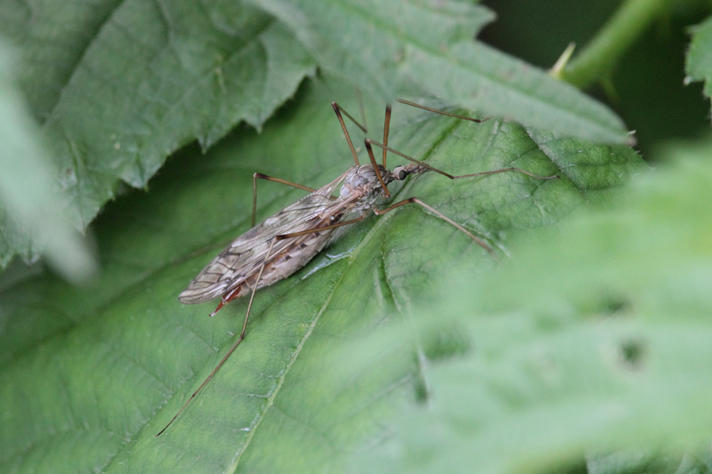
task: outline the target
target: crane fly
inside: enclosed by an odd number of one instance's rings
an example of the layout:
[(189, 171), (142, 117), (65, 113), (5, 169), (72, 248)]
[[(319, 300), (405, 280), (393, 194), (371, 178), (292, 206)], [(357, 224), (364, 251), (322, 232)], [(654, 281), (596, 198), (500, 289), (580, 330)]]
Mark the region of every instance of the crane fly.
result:
[[(356, 223), (373, 214), (382, 215), (407, 204), (417, 204), (460, 231), (492, 255), (495, 251), (488, 243), (439, 211), (416, 197), (410, 197), (380, 209), (380, 205), (391, 197), (387, 184), (430, 171), (440, 174), (452, 180), (508, 172), (518, 172), (536, 179), (555, 179), (558, 175), (540, 176), (519, 168), (512, 167), (454, 176), (388, 146), (391, 114), (391, 107), (387, 105), (385, 113), (383, 142), (365, 138), (364, 143), (370, 164), (361, 164), (344, 120), (344, 114), (366, 134), (366, 128), (337, 103), (331, 102), (354, 160), (354, 165), (332, 181), (317, 189), (258, 173), (253, 174), (252, 228), (237, 238), (205, 267), (179, 296), (179, 301), (185, 304), (202, 303), (220, 297), (220, 301), (210, 316), (214, 316), (226, 303), (243, 296), (250, 295), (240, 335), (227, 352), (161, 431), (155, 435), (160, 436), (176, 420), (189, 404), (210, 381), (244, 339), (251, 308), (256, 290), (274, 284), (301, 269), (332, 240), (336, 229)], [(255, 226), (258, 178), (306, 190), (309, 194)], [(400, 103), (435, 113), (479, 123), (489, 119), (477, 119), (432, 108), (399, 98)], [(386, 161), (388, 152), (400, 156), (410, 163), (388, 170)], [(378, 146), (382, 151), (382, 164), (377, 164), (372, 145)]]

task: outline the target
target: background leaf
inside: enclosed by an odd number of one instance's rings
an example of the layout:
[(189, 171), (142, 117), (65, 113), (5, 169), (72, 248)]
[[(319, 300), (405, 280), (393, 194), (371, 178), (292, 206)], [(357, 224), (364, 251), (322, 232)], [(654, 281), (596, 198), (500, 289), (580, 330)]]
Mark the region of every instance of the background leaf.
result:
[(126, 182), (133, 187), (144, 187), (172, 152), (196, 139), (205, 150), (241, 121), (258, 128), (317, 68), (345, 79), (380, 100), (406, 92), (433, 95), (451, 104), (519, 121), (531, 126), (595, 140), (622, 143), (628, 139), (621, 120), (604, 106), (522, 62), (473, 41), (473, 35), (494, 16), (487, 10), (463, 1), (429, 2), (302, 2), (262, 1), (257, 9), (248, 2), (222, 1), (205, 3), (182, 0), (167, 2), (144, 2), (139, 0), (59, 3), (46, 0), (25, 4), (4, 0), (0, 4), (0, 30), (21, 49), (21, 82), (56, 162), (56, 180), (69, 196), (65, 203), (76, 226), (83, 229)]
[(313, 61), (283, 27), (266, 15), (240, 1), (198, 2), (183, 0), (169, 2), (117, 1), (102, 0), (94, 3), (44, 1), (22, 4), (9, 0), (0, 3), (0, 31), (9, 36), (21, 49), (23, 87), (42, 126), (58, 170), (57, 179), (71, 199), (68, 207), (77, 226), (84, 227), (91, 221), (107, 200), (114, 197), (120, 180), (139, 188), (160, 168), (169, 154), (197, 138), (203, 148), (209, 147), (242, 120), (258, 128), (276, 108), (292, 95), (303, 78), (316, 70)]
[(688, 75), (687, 82), (694, 80), (699, 81), (704, 81), (704, 93), (708, 98), (712, 96), (712, 87), (710, 83), (712, 79), (712, 18), (709, 18), (702, 23), (696, 26), (692, 30), (692, 39), (687, 56), (686, 70)]
[[(362, 373), (345, 385), (335, 385), (321, 375), (329, 353), (357, 334), (367, 333), (388, 319), (401, 318), (436, 291), (433, 284), (457, 260), (467, 260), (485, 273), (496, 263), (481, 250), (453, 228), (417, 209), (405, 208), (357, 226), (295, 276), (258, 293), (245, 342), (187, 413), (159, 440), (153, 437), (229, 346), (245, 312), (244, 300), (230, 305), (215, 318), (206, 318), (213, 305), (183, 306), (174, 299), (186, 283), (225, 244), (249, 226), (250, 174), (254, 170), (312, 185), (324, 183), (344, 170), (351, 160), (328, 102), (336, 97), (351, 111), (358, 110), (355, 101), (338, 93), (349, 88), (330, 80), (310, 89), (258, 135), (242, 129), (204, 157), (193, 147), (175, 157), (146, 193), (137, 191), (113, 204), (100, 218), (95, 229), (103, 272), (88, 290), (74, 289), (45, 274), (13, 284), (2, 292), (2, 373), (0, 377), (0, 466), (7, 471), (71, 470), (142, 471), (231, 471), (235, 469), (269, 471), (339, 465), (335, 454), (367, 437), (375, 442), (382, 435), (374, 421), (401, 397), (411, 397), (419, 376), (412, 362), (400, 373)], [(456, 174), (513, 165), (541, 174), (560, 173), (560, 180), (540, 181), (512, 173), (453, 183), (437, 175), (425, 175), (407, 184), (394, 199), (415, 194), (502, 248), (521, 230), (554, 222), (582, 203), (590, 193), (623, 183), (641, 161), (629, 148), (593, 145), (497, 120), (475, 125), (398, 106), (394, 112), (393, 145)], [(300, 196), (301, 192), (269, 184), (260, 187), (261, 219)], [(371, 135), (379, 137), (382, 103), (367, 108)], [(412, 361), (409, 351), (397, 356)], [(288, 445), (298, 450), (276, 449)]]
[(19, 255), (28, 263), (36, 259), (39, 253), (44, 253), (52, 265), (67, 277), (75, 281), (86, 278), (94, 268), (91, 255), (81, 238), (72, 227), (58, 202), (63, 198), (54, 185), (53, 178), (56, 170), (46, 155), (38, 138), (39, 134), (29, 114), (16, 85), (16, 78), (12, 75), (15, 69), (10, 50), (4, 42), (0, 42), (0, 167), (3, 171), (0, 175), (0, 268), (5, 267), (15, 255)]
[[(599, 71), (599, 84), (591, 88), (591, 94), (610, 105), (636, 135), (638, 149), (647, 160), (656, 156), (655, 149), (671, 139), (698, 138), (709, 132), (709, 105), (703, 96), (701, 84), (685, 81), (685, 56), (690, 44), (690, 26), (700, 22), (710, 14), (710, 4), (705, 0), (686, 0), (677, 2), (667, 2), (663, 14), (652, 23), (622, 56), (612, 71)], [(498, 0), (489, 2), (485, 0), (485, 4), (496, 10), (499, 19), (481, 32), (480, 39), (502, 51), (542, 68), (550, 68), (571, 41), (577, 45), (576, 51), (581, 52), (624, 4), (618, 0), (600, 0), (587, 6), (586, 15), (581, 15), (580, 4), (566, 0), (548, 0), (544, 2), (533, 2), (529, 0)], [(650, 2), (650, 8), (654, 7), (656, 2)]]
[(458, 105), (490, 115), (511, 119), (526, 125), (597, 141), (623, 143), (630, 141), (622, 123), (609, 109), (587, 98), (574, 88), (550, 77), (543, 72), (472, 39), (482, 26), (493, 19), (490, 12), (467, 1), (419, 1), (393, 2), (338, 0), (315, 2), (308, 0), (251, 0), (292, 28), (294, 35), (317, 60), (321, 69), (363, 88), (371, 90), (384, 100), (391, 100), (405, 90), (415, 91), (417, 95), (432, 95), (448, 103)]
[[(435, 362), (424, 371), (431, 390), (427, 404), (412, 407), (396, 419), (390, 429), (396, 434), (373, 451), (366, 466), (362, 457), (354, 461), (359, 470), (391, 472), (522, 472), (557, 472), (582, 463), (584, 452), (589, 459), (585, 466), (588, 472), (704, 472), (708, 465), (710, 413), (705, 408), (712, 392), (709, 366), (712, 275), (712, 227), (707, 207), (712, 169), (707, 158), (712, 150), (709, 143), (693, 148), (677, 147), (659, 161), (675, 163), (634, 181), (632, 188), (616, 195), (619, 206), (582, 212), (560, 229), (541, 231), (513, 247), (518, 258), (485, 275), (465, 263), (443, 287), (440, 300), (413, 312), (422, 339), (427, 340), (443, 326), (454, 327), (470, 349), (465, 355)], [(379, 344), (363, 342), (338, 361), (371, 361), (373, 353), (400, 352), (406, 344), (393, 346), (396, 339), (412, 341), (402, 325), (379, 335)]]

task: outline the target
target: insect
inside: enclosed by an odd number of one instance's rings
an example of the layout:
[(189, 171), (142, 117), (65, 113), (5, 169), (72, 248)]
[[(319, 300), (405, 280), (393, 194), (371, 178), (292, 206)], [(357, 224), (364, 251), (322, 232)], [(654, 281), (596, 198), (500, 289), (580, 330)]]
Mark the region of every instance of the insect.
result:
[[(220, 301), (210, 316), (214, 316), (226, 303), (243, 296), (250, 295), (240, 335), (227, 352), (202, 383), (191, 395), (167, 424), (156, 436), (160, 436), (175, 421), (202, 389), (206, 386), (243, 340), (256, 290), (270, 285), (289, 276), (304, 266), (324, 248), (334, 237), (336, 229), (361, 221), (372, 214), (381, 215), (408, 204), (417, 204), (454, 227), (490, 253), (495, 253), (490, 245), (453, 220), (416, 197), (411, 197), (381, 208), (382, 203), (392, 197), (387, 184), (430, 171), (435, 172), (452, 179), (482, 176), (506, 172), (518, 172), (537, 179), (555, 179), (557, 175), (539, 176), (522, 169), (513, 167), (461, 175), (452, 175), (388, 146), (391, 115), (391, 105), (387, 106), (385, 111), (383, 143), (367, 138), (363, 141), (370, 163), (362, 165), (343, 118), (344, 114), (366, 134), (366, 128), (337, 103), (331, 102), (354, 160), (354, 165), (332, 181), (317, 189), (258, 173), (253, 174), (252, 228), (237, 238), (205, 267), (179, 296), (179, 301), (186, 304), (202, 303), (220, 297)], [(256, 226), (257, 179), (262, 179), (283, 184), (307, 191), (308, 195), (291, 204)], [(431, 108), (403, 99), (397, 99), (401, 103), (439, 114), (479, 123), (488, 119), (476, 119)], [(401, 157), (410, 163), (388, 170), (386, 162), (388, 151)], [(382, 149), (382, 164), (377, 164), (372, 145)]]

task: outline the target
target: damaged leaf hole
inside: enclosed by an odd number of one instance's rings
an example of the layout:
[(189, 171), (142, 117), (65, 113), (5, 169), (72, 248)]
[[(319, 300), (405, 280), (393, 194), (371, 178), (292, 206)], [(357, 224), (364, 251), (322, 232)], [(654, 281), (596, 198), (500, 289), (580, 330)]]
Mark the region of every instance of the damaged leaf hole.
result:
[(618, 359), (625, 368), (630, 369), (637, 370), (641, 369), (646, 353), (646, 345), (643, 339), (636, 337), (630, 337), (620, 342), (618, 346)]

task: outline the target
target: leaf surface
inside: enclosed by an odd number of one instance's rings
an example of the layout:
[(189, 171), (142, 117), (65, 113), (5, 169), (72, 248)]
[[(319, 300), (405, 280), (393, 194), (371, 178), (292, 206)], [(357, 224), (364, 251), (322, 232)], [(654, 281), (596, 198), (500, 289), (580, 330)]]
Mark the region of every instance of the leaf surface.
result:
[[(709, 360), (711, 348), (712, 227), (706, 205), (712, 198), (708, 184), (712, 176), (709, 142), (695, 148), (678, 146), (664, 154), (665, 166), (635, 181), (625, 192), (617, 193), (616, 205), (585, 211), (556, 232), (547, 229), (512, 247), (519, 258), (484, 277), (463, 266), (444, 287), (440, 300), (413, 313), (420, 336), (426, 339), (441, 326), (454, 327), (469, 352), (435, 362), (425, 373), (432, 391), (427, 405), (411, 405), (388, 426), (394, 437), (380, 445), (367, 460), (355, 459), (353, 464), (366, 471), (419, 472), (481, 472), (559, 472), (585, 462), (587, 472), (703, 472), (708, 468), (710, 414), (705, 408), (712, 393)], [(388, 346), (386, 354), (403, 348), (392, 345), (393, 335), (407, 333), (402, 326), (384, 333), (378, 345), (365, 342), (349, 354), (349, 360), (369, 361), (371, 353)]]
[(699, 24), (692, 28), (692, 40), (687, 55), (686, 70), (687, 76), (686, 81), (704, 81), (704, 92), (707, 97), (712, 97), (712, 17)]
[(196, 139), (205, 150), (242, 121), (259, 129), (276, 108), (293, 95), (301, 80), (317, 70), (341, 77), (378, 100), (408, 93), (434, 95), (446, 103), (518, 121), (527, 125), (593, 140), (622, 143), (628, 139), (622, 123), (610, 110), (567, 85), (518, 60), (473, 41), (473, 35), (494, 17), (490, 11), (466, 2), (354, 2), (350, 0), (311, 2), (269, 0), (250, 2), (221, 0), (217, 2), (116, 0), (54, 2), (47, 0), (25, 4), (4, 0), (0, 4), (0, 30), (21, 48), (21, 84), (56, 162), (56, 181), (69, 197), (63, 202), (77, 228), (84, 228), (125, 183), (135, 187), (145, 186), (171, 153)]
[(386, 101), (410, 90), (419, 95), (431, 95), (451, 104), (478, 111), (485, 115), (506, 118), (526, 125), (594, 141), (624, 143), (630, 141), (622, 122), (606, 107), (592, 100), (568, 84), (556, 80), (536, 68), (472, 39), (482, 27), (494, 18), (491, 12), (468, 1), (433, 1), (411, 0), (400, 2), (383, 2), (376, 0), (330, 0), (319, 2), (308, 0), (251, 0), (256, 4), (284, 22), (303, 45), (318, 61), (320, 68), (374, 94)]
[(275, 109), (294, 93), (302, 79), (315, 71), (315, 63), (288, 32), (270, 17), (240, 1), (196, 2), (189, 0), (147, 2), (140, 0), (102, 0), (92, 3), (43, 1), (20, 5), (8, 0), (0, 3), (0, 29), (21, 48), (24, 91), (43, 130), (58, 170), (56, 179), (70, 198), (66, 204), (77, 227), (83, 228), (92, 220), (107, 200), (114, 198), (121, 181), (140, 188), (162, 166), (167, 156), (196, 138), (204, 149), (210, 146), (243, 120), (258, 129)]
[[(352, 112), (359, 110), (354, 99), (337, 95), (348, 87), (328, 80), (310, 88), (259, 134), (242, 129), (204, 157), (194, 147), (176, 155), (147, 192), (137, 191), (115, 203), (99, 218), (95, 230), (103, 272), (89, 288), (75, 289), (46, 274), (15, 283), (0, 294), (2, 324), (0, 394), (0, 442), (3, 447), (0, 463), (3, 471), (121, 471), (125, 472), (306, 471), (317, 466), (339, 469), (339, 454), (366, 439), (377, 441), (381, 435), (375, 421), (401, 399), (411, 397), (420, 375), (409, 351), (398, 355), (406, 364), (400, 373), (357, 373), (346, 385), (321, 376), (333, 350), (389, 320), (407, 318), (409, 311), (439, 292), (436, 284), (455, 262), (465, 261), (478, 272), (487, 272), (497, 263), (467, 237), (421, 209), (407, 207), (361, 223), (295, 275), (257, 294), (246, 340), (197, 400), (160, 439), (153, 438), (229, 347), (241, 325), (246, 301), (231, 303), (214, 318), (206, 318), (213, 305), (183, 306), (175, 298), (190, 280), (226, 243), (250, 226), (251, 172), (258, 171), (313, 186), (328, 182), (353, 162), (328, 102), (336, 97)], [(595, 145), (494, 120), (477, 125), (398, 106), (394, 109), (393, 146), (456, 174), (515, 166), (543, 175), (558, 173), (562, 179), (541, 181), (514, 172), (453, 182), (431, 172), (410, 181), (394, 195), (394, 200), (416, 195), (503, 250), (513, 236), (531, 228), (554, 223), (587, 200), (589, 195), (622, 183), (641, 165), (638, 156), (627, 147)], [(303, 192), (260, 182), (259, 218), (264, 218), (300, 196)], [(381, 136), (382, 104), (367, 107), (370, 136)]]

